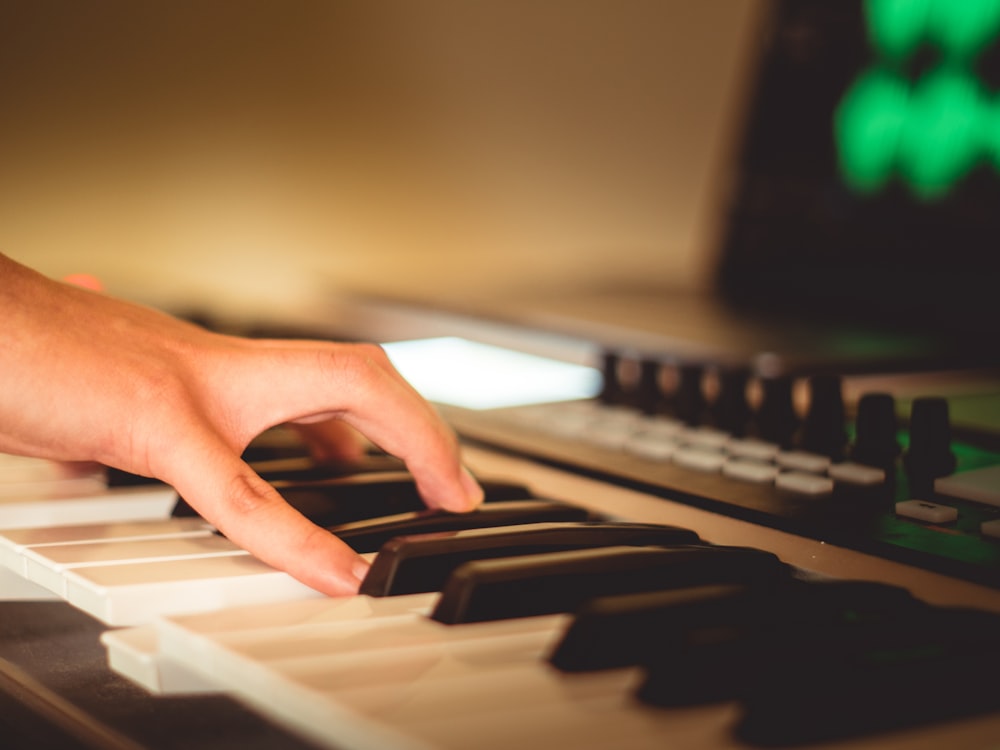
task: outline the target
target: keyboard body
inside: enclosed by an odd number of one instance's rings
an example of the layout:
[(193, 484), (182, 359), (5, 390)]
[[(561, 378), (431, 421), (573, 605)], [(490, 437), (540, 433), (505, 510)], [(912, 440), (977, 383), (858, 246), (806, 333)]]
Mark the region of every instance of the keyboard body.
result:
[[(234, 547), (188, 513), (175, 517), (176, 497), (168, 486), (141, 487), (87, 487), (85, 492), (21, 487), (0, 501), (0, 594), (11, 625), (1, 657), (11, 662), (17, 691), (41, 694), (75, 738), (100, 736), (87, 747), (222, 747), (234, 739), (248, 747), (400, 748), (547, 747), (641, 748), (669, 746), (728, 749), (774, 744), (740, 733), (745, 704), (735, 698), (656, 708), (636, 699), (646, 667), (630, 667), (586, 674), (564, 674), (546, 661), (572, 620), (566, 612), (507, 621), (445, 626), (430, 619), (436, 595), (326, 599)], [(533, 496), (587, 511), (598, 519), (674, 526), (692, 530), (708, 545), (749, 547), (775, 554), (805, 581), (862, 581), (899, 587), (933, 608), (967, 608), (999, 616), (998, 541), (980, 531), (999, 511), (994, 505), (934, 496), (931, 500), (959, 507), (959, 523), (930, 523), (897, 516), (894, 503), (911, 498), (905, 479), (848, 486), (837, 480), (832, 492), (791, 490), (729, 474), (697, 452), (686, 460), (625, 449), (620, 423), (647, 426), (651, 417), (615, 404), (587, 402), (480, 411), (440, 405), (442, 413), (461, 435), (466, 463), (478, 476), (521, 484)], [(926, 719), (822, 738), (823, 748), (987, 748), (1000, 739), (1000, 711), (970, 707), (952, 716), (927, 703)], [(992, 447), (955, 442), (962, 472), (1000, 463)], [(596, 417), (597, 431), (552, 430), (550, 426), (575, 410)], [(33, 646), (38, 637), (66, 644), (56, 665), (48, 663)], [(171, 716), (171, 729), (157, 732), (136, 716)], [(686, 426), (691, 442), (719, 440), (718, 434)], [(64, 624), (58, 633), (32, 624), (33, 616)], [(823, 669), (816, 669), (807, 682), (821, 691)], [(128, 694), (127, 709), (101, 696)], [(818, 743), (802, 737), (785, 745), (807, 747)], [(731, 446), (709, 448), (732, 458)], [(829, 468), (812, 473), (829, 481)]]
[[(714, 429), (685, 425), (675, 419), (645, 416), (636, 410), (610, 407), (592, 400), (482, 411), (448, 407), (447, 418), (469, 441), (650, 494), (833, 545), (924, 568), (952, 577), (1000, 590), (1000, 537), (994, 535), (1000, 518), (1000, 451), (957, 438), (949, 443), (956, 457), (956, 469), (933, 486), (915, 490), (899, 460), (887, 472), (843, 459), (833, 462), (822, 456), (750, 439), (741, 439)], [(896, 504), (920, 501), (955, 513), (940, 522), (909, 517)], [(971, 476), (984, 476), (980, 499), (970, 499)], [(901, 441), (907, 440), (906, 430), (900, 430)]]
[[(27, 568), (27, 560), (58, 573), (77, 533), (90, 533), (89, 554), (107, 556), (119, 545), (130, 550), (115, 563), (89, 561), (61, 569), (65, 579), (116, 567), (130, 581), (122, 590), (140, 597), (126, 624), (101, 622), (101, 609), (60, 618), (84, 617), (89, 645), (88, 673), (141, 690), (144, 711), (168, 710), (177, 713), (177, 735), (161, 742), (109, 710), (60, 687), (64, 695), (88, 706), (90, 720), (150, 747), (168, 747), (198, 723), (193, 717), (205, 707), (221, 700), (227, 717), (247, 711), (246, 726), (259, 726), (274, 748), (288, 742), (339, 748), (549, 747), (572, 743), (587, 747), (653, 747), (675, 740), (685, 747), (728, 748), (753, 747), (733, 734), (741, 709), (735, 701), (665, 709), (640, 705), (633, 696), (642, 672), (634, 668), (584, 675), (559, 675), (544, 660), (567, 623), (567, 615), (548, 615), (507, 622), (447, 627), (427, 620), (434, 596), (320, 598), (286, 580), (285, 587), (254, 600), (265, 587), (243, 584), (223, 594), (215, 574), (206, 573), (208, 593), (186, 605), (141, 591), (169, 579), (161, 570), (192, 565), (207, 571), (241, 560), (259, 581), (283, 579), (237, 550), (176, 549), (165, 555), (155, 552), (157, 545), (215, 539), (193, 519), (151, 518), (143, 520), (48, 527), (49, 543), (12, 552), (10, 541), (38, 531), (16, 529), (5, 532), (8, 570), (13, 554)], [(678, 526), (696, 531), (705, 543), (766, 549), (811, 577), (876, 581), (904, 587), (922, 600), (938, 607), (970, 607), (1000, 613), (1000, 594), (990, 587), (810, 538), (634, 488), (469, 443), (465, 448), (468, 464), (479, 476), (512, 478), (530, 488), (533, 494), (585, 508), (602, 518)], [(841, 739), (830, 747), (933, 748), (945, 743), (978, 748), (1000, 735), (1000, 714), (979, 712), (975, 716)], [(94, 666), (94, 652), (114, 662), (119, 674)], [(8, 603), (12, 606), (71, 606), (62, 601)], [(135, 541), (147, 542), (152, 559), (139, 560)], [(143, 583), (135, 584), (135, 574), (159, 569)], [(59, 587), (50, 579), (45, 592)]]

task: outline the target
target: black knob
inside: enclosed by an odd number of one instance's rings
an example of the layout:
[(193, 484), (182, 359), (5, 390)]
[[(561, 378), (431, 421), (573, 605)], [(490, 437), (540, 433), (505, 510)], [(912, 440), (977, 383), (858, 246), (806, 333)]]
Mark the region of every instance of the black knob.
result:
[(665, 409), (665, 400), (660, 381), (661, 369), (661, 362), (649, 359), (644, 359), (640, 362), (638, 380), (633, 399), (634, 405), (645, 414), (651, 415), (659, 413)]
[(709, 408), (710, 420), (711, 424), (719, 429), (737, 436), (744, 436), (751, 416), (751, 411), (747, 397), (747, 390), (750, 374), (749, 369), (744, 367), (720, 367), (716, 372), (718, 391)]
[(601, 369), (603, 378), (602, 390), (599, 395), (599, 399), (602, 403), (610, 405), (621, 405), (627, 401), (627, 395), (620, 378), (620, 372), (621, 356), (614, 352), (608, 351), (602, 355), (602, 365)]
[(887, 469), (893, 466), (900, 452), (900, 448), (897, 438), (897, 424), (894, 399), (889, 393), (865, 393), (858, 402), (855, 426), (855, 441), (850, 454), (853, 461), (870, 466)]
[(793, 379), (789, 376), (775, 376), (761, 379), (762, 396), (760, 404), (755, 416), (755, 425), (756, 433), (761, 439), (787, 447), (791, 444), (799, 422), (793, 403)]
[(840, 377), (833, 375), (816, 375), (809, 379), (809, 406), (802, 425), (800, 440), (800, 447), (804, 450), (826, 456), (835, 461), (843, 460), (847, 444), (847, 433), (845, 427), (845, 412), (842, 394)]
[(933, 484), (933, 479), (951, 474), (956, 468), (956, 458), (951, 449), (951, 438), (948, 402), (942, 397), (924, 397), (913, 400), (911, 409), (909, 447), (904, 457), (904, 466), (909, 477), (911, 491), (921, 492), (929, 490)]
[(678, 379), (673, 401), (673, 410), (677, 418), (690, 425), (697, 425), (703, 420), (707, 404), (703, 389), (703, 382), (704, 368), (700, 364), (680, 364), (677, 369)]

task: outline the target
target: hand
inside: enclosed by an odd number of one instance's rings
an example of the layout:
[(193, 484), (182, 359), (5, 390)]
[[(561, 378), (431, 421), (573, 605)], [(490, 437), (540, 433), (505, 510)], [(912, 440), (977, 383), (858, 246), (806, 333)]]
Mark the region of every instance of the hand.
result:
[(173, 486), (202, 516), (235, 542), (262, 560), (322, 592), (333, 595), (355, 593), (368, 565), (349, 547), (296, 512), (239, 457), (249, 441), (271, 426), (292, 422), (309, 435), (317, 453), (340, 457), (359, 456), (360, 446), (348, 436), (354, 429), (407, 464), (427, 505), (457, 511), (471, 510), (482, 501), (482, 489), (461, 465), (456, 437), (431, 408), (401, 377), (378, 345), (304, 341), (252, 340), (217, 334), (149, 309), (46, 278), (0, 255), (0, 310), (5, 322), (0, 331), (0, 451), (67, 461), (93, 461), (159, 479)]

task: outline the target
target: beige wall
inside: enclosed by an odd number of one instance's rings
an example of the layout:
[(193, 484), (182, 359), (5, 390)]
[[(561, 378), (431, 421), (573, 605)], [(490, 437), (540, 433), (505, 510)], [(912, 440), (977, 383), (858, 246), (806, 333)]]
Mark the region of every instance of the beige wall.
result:
[(591, 285), (616, 280), (703, 287), (711, 270), (713, 191), (720, 185), (729, 130), (738, 107), (760, 0), (355, 0), (348, 2), (5, 2), (0, 10), (0, 249), (52, 275), (84, 270), (100, 274), (114, 293), (170, 307), (193, 304), (239, 311), (284, 311), (313, 305), (337, 288), (362, 288), (459, 299), (520, 289)]

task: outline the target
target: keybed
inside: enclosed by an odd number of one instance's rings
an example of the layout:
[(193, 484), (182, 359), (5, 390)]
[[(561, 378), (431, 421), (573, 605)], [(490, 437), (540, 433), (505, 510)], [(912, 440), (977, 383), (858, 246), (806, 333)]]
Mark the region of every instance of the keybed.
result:
[[(732, 732), (740, 713), (735, 702), (663, 710), (637, 704), (633, 695), (643, 676), (636, 667), (568, 676), (543, 663), (569, 621), (566, 615), (448, 627), (430, 621), (424, 615), (431, 602), (415, 601), (411, 612), (406, 601), (380, 613), (377, 599), (345, 606), (323, 599), (276, 608), (247, 608), (223, 614), (168, 618), (157, 625), (162, 650), (173, 659), (214, 678), (250, 704), (307, 733), (310, 738), (330, 747), (375, 748), (382, 738), (357, 737), (347, 742), (338, 732), (347, 711), (361, 727), (374, 720), (402, 732), (407, 740), (397, 747), (465, 748), (544, 747), (551, 746), (653, 748), (670, 741), (684, 747), (745, 748)], [(831, 748), (935, 748), (949, 732), (934, 725), (872, 738), (863, 737), (823, 746)], [(996, 737), (996, 716), (971, 720), (963, 729), (970, 748)]]
[[(595, 672), (566, 673), (547, 662), (574, 619), (566, 612), (450, 626), (431, 619), (442, 596), (439, 591), (388, 597), (325, 598), (232, 545), (197, 517), (172, 518), (147, 512), (150, 517), (0, 530), (0, 562), (19, 578), (37, 583), (112, 627), (101, 636), (112, 668), (156, 695), (225, 692), (320, 746), (342, 748), (432, 748), (560, 746), (646, 748), (670, 743), (723, 750), (751, 747), (738, 736), (742, 707), (737, 699), (695, 706), (656, 707), (637, 700), (647, 669), (638, 664)], [(666, 525), (695, 530), (700, 544), (754, 547), (773, 552), (803, 581), (854, 578), (903, 586), (933, 606), (972, 606), (1000, 613), (1000, 598), (995, 590), (790, 534), (471, 445), (465, 451), (466, 462), (479, 476), (513, 479), (536, 497), (583, 510), (588, 517), (609, 521)], [(830, 748), (937, 748), (944, 742), (981, 746), (1000, 734), (1000, 715), (988, 712), (967, 718), (881, 733), (864, 732), (829, 744)], [(150, 492), (166, 494), (170, 488), (104, 488), (115, 503)], [(362, 483), (370, 485), (378, 479), (369, 473)]]

